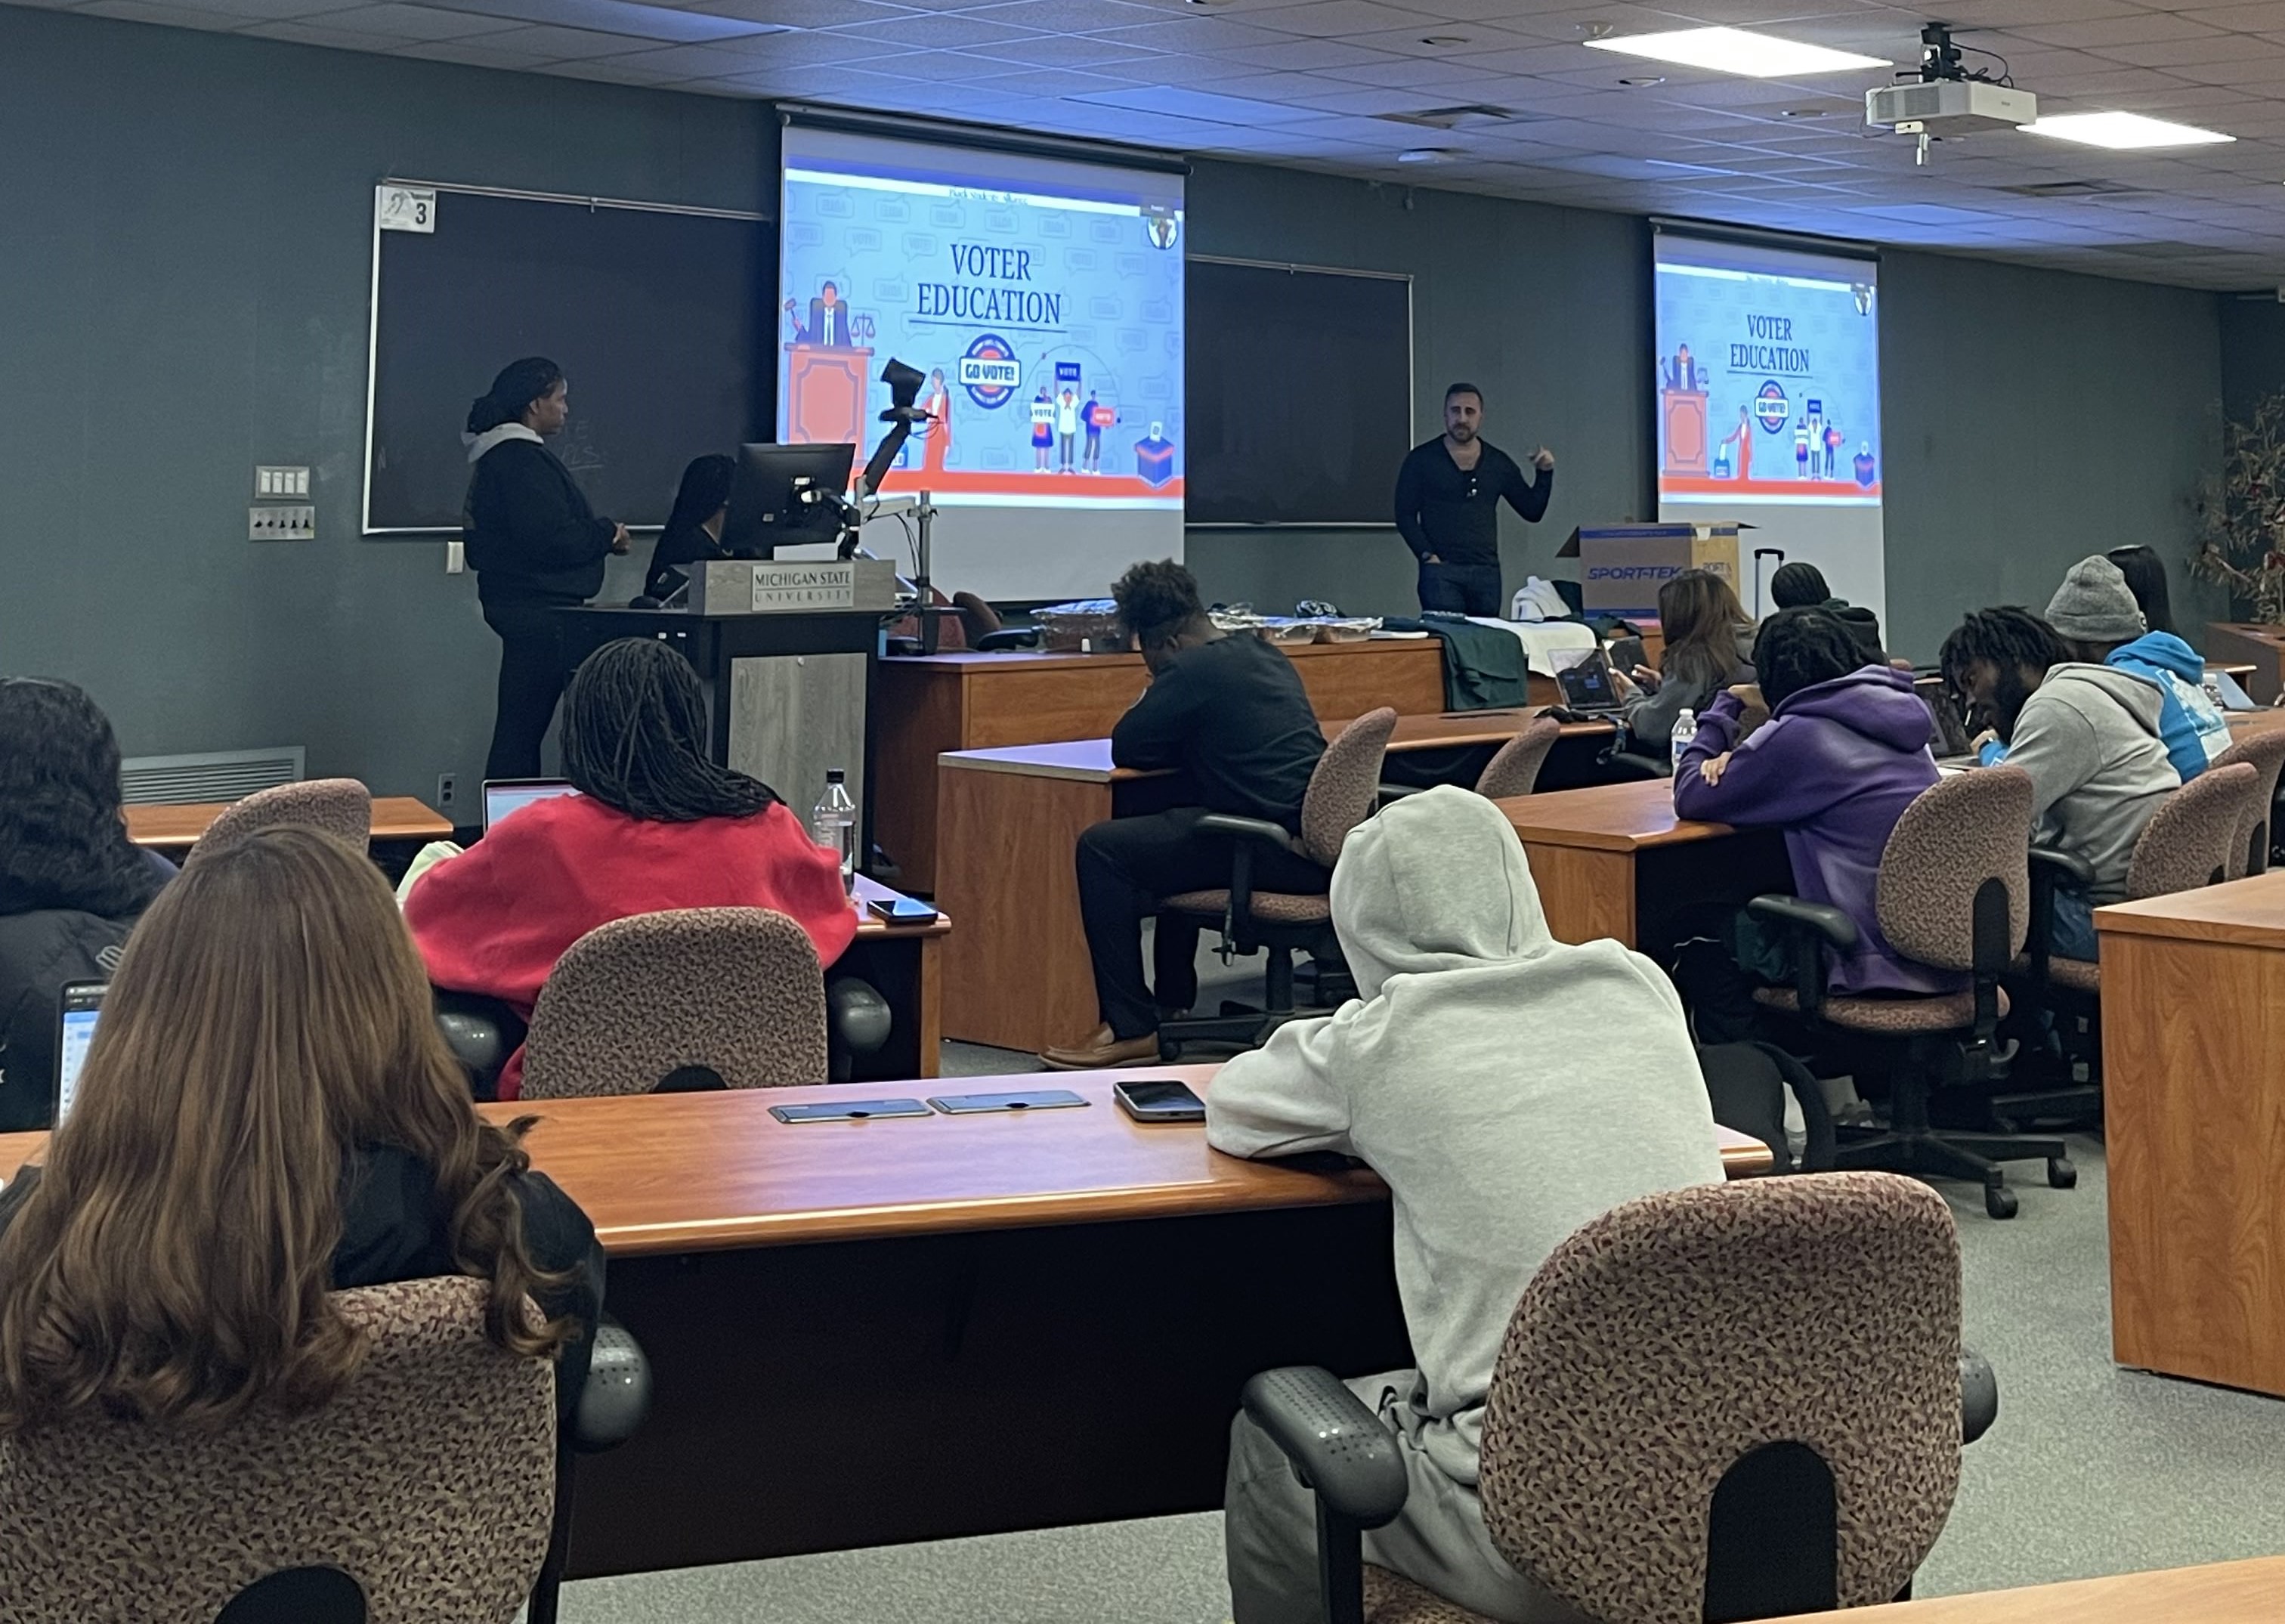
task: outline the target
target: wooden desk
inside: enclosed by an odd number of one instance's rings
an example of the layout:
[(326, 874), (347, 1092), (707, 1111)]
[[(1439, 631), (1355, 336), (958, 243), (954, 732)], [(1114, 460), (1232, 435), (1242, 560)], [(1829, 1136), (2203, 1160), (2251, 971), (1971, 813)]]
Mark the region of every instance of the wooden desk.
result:
[(2285, 871), (2191, 892), (2097, 909), (2101, 970), (2114, 1353), (2120, 1364), (2285, 1396)]
[(1936, 1598), (1800, 1617), (1775, 1624), (1805, 1624), (1846, 1619), (1851, 1624), (2272, 1624), (2285, 1614), (2285, 1557), (2270, 1557)]
[(2242, 664), (2253, 668), (2239, 679), (2257, 703), (2272, 705), (2285, 688), (2285, 627), (2244, 623), (2210, 622), (2204, 640), (2204, 652), (2210, 663), (2222, 663), (2234, 671)]
[[(885, 658), (877, 664), (874, 759), (876, 775), (875, 838), (899, 866), (901, 885), (928, 894), (938, 890), (942, 845), (938, 832), (938, 758), (947, 752), (1104, 737), (1147, 686), (1148, 673), (1139, 655), (1059, 655), (1013, 652)], [(1446, 704), (1441, 643), (1431, 639), (1278, 646), (1293, 657), (1319, 718), (1352, 718), (1386, 704), (1407, 715), (1441, 712)]]
[(1710, 900), (1740, 901), (1766, 891), (1790, 891), (1794, 881), (1780, 835), (1775, 830), (1737, 831), (1725, 825), (1680, 820), (1673, 811), (1671, 780), (1661, 779), (1536, 794), (1499, 803), (1523, 843), (1551, 930), (1559, 940), (1577, 944), (1607, 937), (1633, 947), (1661, 945), (1661, 922), (1677, 908)]
[(875, 899), (895, 900), (902, 894), (860, 875), (856, 879), (856, 899), (862, 908), (856, 938), (833, 969), (864, 978), (883, 994), (892, 1014), (891, 1033), (882, 1050), (855, 1061), (855, 1079), (933, 1078), (938, 1074), (942, 1038), (942, 955), (944, 940), (954, 932), (951, 916), (940, 911), (936, 919), (919, 925), (891, 925), (867, 906)]
[[(656, 1406), (644, 1430), (621, 1450), (581, 1463), (570, 1570), (583, 1576), (1211, 1509), (1221, 1502), (1229, 1423), (1245, 1378), (1280, 1363), (1323, 1363), (1349, 1377), (1406, 1366), (1412, 1358), (1394, 1292), (1386, 1190), (1370, 1172), (1244, 1162), (1213, 1152), (1197, 1126), (1133, 1124), (1111, 1102), (1111, 1074), (869, 1086), (866, 1096), (1068, 1087), (1091, 1102), (1083, 1110), (785, 1126), (769, 1106), (837, 1096), (830, 1088), (549, 1101), (528, 1142), (537, 1163), (591, 1214), (610, 1255), (608, 1303), (642, 1341), (656, 1374)], [(1734, 1176), (1767, 1168), (1763, 1146), (1724, 1134), (1723, 1159)], [(0, 1169), (12, 1173), (43, 1135), (0, 1137)], [(1208, 1092), (1213, 1066), (1125, 1073), (1180, 1076)], [(497, 1121), (531, 1105), (479, 1108)]]
[[(946, 753), (939, 765), (936, 827), (945, 862), (938, 875), (937, 898), (963, 922), (946, 954), (946, 1035), (1026, 1051), (1081, 1040), (1097, 1024), (1096, 998), (1080, 919), (1073, 862), (1077, 838), (1086, 828), (1116, 815), (1135, 815), (1183, 803), (1180, 775), (1139, 773), (1112, 766), (1108, 738)], [(1519, 731), (1531, 714), (1519, 709), (1401, 717), (1389, 748), (1393, 759), (1492, 749)], [(1567, 726), (1565, 741), (1591, 754), (1612, 736), (1608, 722)], [(1329, 735), (1344, 723), (1326, 723)]]
[[(230, 803), (168, 804), (130, 804), (124, 809), (130, 838), (137, 844), (168, 851), (187, 851)], [(454, 831), (452, 824), (414, 797), (389, 796), (373, 798), (372, 839), (375, 842), (421, 842), (449, 839)]]

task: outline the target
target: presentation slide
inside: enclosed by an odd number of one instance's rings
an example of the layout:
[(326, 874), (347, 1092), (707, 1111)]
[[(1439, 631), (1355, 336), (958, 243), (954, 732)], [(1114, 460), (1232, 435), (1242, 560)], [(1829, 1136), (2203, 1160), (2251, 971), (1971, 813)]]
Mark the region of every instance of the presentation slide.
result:
[[(1097, 597), (1136, 559), (1182, 556), (1184, 476), (1182, 181), (1181, 176), (793, 126), (784, 130), (777, 418), (781, 442), (856, 442), (860, 467), (885, 428), (877, 417), (891, 402), (879, 373), (894, 358), (926, 375), (918, 403), (934, 420), (915, 433), (881, 488), (884, 496), (926, 490), (941, 511), (931, 530), (933, 581), (999, 600)], [(909, 556), (897, 521), (868, 524), (865, 545), (876, 554)]]
[(1749, 609), (1769, 610), (1755, 601), (1754, 549), (1771, 548), (1818, 565), (1836, 594), (1879, 611), (1884, 609), (1877, 261), (1659, 231), (1654, 242), (1659, 511), (1662, 519), (1736, 520), (1751, 526), (1741, 537), (1742, 592)]

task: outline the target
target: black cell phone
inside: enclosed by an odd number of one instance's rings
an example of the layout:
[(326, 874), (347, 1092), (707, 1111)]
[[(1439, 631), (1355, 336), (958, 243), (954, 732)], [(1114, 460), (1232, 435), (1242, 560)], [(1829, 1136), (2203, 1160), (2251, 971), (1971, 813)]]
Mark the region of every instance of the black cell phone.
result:
[(936, 1110), (948, 1115), (1085, 1107), (1089, 1102), (1082, 1096), (1068, 1090), (1036, 1090), (930, 1097), (928, 1103)]
[(830, 1121), (858, 1121), (886, 1118), (929, 1118), (932, 1113), (920, 1100), (904, 1099), (877, 1099), (773, 1106), (769, 1113), (779, 1121), (789, 1124)]
[(1113, 1090), (1118, 1104), (1135, 1120), (1144, 1123), (1198, 1122), (1205, 1120), (1205, 1103), (1182, 1082), (1176, 1080), (1142, 1079), (1116, 1083)]
[(938, 911), (927, 902), (900, 896), (893, 898), (875, 898), (869, 900), (868, 906), (876, 916), (891, 924), (917, 924), (929, 922), (939, 917)]

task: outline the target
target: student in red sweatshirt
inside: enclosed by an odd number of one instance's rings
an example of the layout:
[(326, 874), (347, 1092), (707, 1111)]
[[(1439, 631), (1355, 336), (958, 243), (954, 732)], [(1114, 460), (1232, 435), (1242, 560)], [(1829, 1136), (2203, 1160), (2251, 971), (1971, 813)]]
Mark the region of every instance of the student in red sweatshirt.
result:
[[(710, 761), (704, 747), (705, 710), (696, 675), (678, 653), (653, 639), (621, 639), (601, 647), (577, 668), (566, 694), (562, 748), (566, 774), (581, 793), (532, 803), (495, 825), (470, 851), (434, 866), (412, 886), (404, 914), (436, 986), (499, 998), (528, 1019), (542, 984), (561, 953), (587, 931), (622, 916), (699, 906), (763, 906), (789, 914), (809, 933), (821, 964), (830, 966), (851, 944), (859, 921), (840, 879), (838, 854), (814, 844), (799, 820), (766, 784)], [(499, 1098), (518, 1097), (522, 1051), (502, 1071)]]

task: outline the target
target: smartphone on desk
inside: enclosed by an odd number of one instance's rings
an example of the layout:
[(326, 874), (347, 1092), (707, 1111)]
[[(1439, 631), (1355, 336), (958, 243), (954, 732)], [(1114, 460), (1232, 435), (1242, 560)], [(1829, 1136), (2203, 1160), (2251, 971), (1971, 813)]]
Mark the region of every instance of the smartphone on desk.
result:
[(876, 1118), (928, 1118), (933, 1114), (926, 1105), (915, 1099), (876, 1099), (772, 1106), (769, 1114), (783, 1124), (842, 1121), (863, 1121)]
[(1089, 1102), (1077, 1093), (1065, 1090), (1031, 1090), (930, 1097), (928, 1105), (946, 1115), (1072, 1108), (1085, 1106)]
[(899, 896), (891, 898), (873, 898), (867, 904), (872, 913), (885, 922), (893, 925), (918, 925), (930, 922), (938, 917), (938, 912), (929, 903), (907, 897)]
[(1185, 1083), (1170, 1079), (1138, 1079), (1116, 1083), (1113, 1091), (1118, 1104), (1131, 1118), (1140, 1123), (1203, 1122), (1205, 1114), (1204, 1103)]

